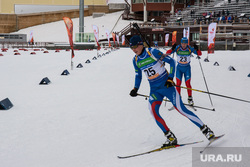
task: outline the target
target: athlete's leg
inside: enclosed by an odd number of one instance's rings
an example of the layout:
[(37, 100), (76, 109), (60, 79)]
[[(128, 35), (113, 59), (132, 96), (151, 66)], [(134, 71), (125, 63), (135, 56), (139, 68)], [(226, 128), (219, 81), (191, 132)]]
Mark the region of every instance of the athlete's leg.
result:
[(181, 88), (180, 87), (182, 82), (182, 78), (183, 74), (180, 68), (180, 66), (177, 66), (176, 71), (176, 88), (179, 94), (181, 93)]
[(184, 74), (184, 76), (187, 89), (188, 87), (187, 91), (189, 98), (191, 96), (192, 98), (192, 92), (191, 88), (192, 90), (191, 83), (191, 66), (189, 66), (191, 65), (187, 66), (186, 70)]
[(178, 112), (185, 116), (186, 117), (197, 126), (200, 128), (205, 124), (200, 120), (198, 116), (196, 115), (191, 111), (186, 108), (183, 103), (179, 94), (175, 88), (176, 87), (169, 87), (171, 88), (164, 89), (164, 94), (172, 103)]
[(189, 90), (192, 89), (191, 84), (191, 78), (189, 79), (184, 83), (186, 83), (186, 87), (189, 88), (188, 90), (187, 88), (187, 92), (189, 97), (192, 96), (192, 90)]
[(163, 96), (158, 93), (152, 92), (150, 93), (149, 102), (149, 109), (151, 112), (151, 113), (155, 119), (156, 122), (159, 127), (160, 127), (164, 134), (169, 131), (169, 129), (162, 117), (161, 117), (159, 113), (159, 109), (163, 99)]

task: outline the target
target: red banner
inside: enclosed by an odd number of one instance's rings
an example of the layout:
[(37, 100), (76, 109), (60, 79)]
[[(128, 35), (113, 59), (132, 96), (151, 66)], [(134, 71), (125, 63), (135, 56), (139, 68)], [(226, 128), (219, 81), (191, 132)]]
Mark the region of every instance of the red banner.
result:
[(66, 26), (67, 31), (70, 45), (72, 53), (72, 58), (74, 58), (74, 54), (73, 41), (73, 23), (71, 19), (67, 17), (63, 17), (64, 22)]

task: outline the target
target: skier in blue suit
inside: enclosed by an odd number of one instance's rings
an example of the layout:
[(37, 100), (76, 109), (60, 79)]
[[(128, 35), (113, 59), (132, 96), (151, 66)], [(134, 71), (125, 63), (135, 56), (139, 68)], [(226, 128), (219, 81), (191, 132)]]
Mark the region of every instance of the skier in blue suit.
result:
[(182, 79), (183, 75), (184, 75), (186, 87), (189, 89), (187, 89), (188, 97), (188, 102), (190, 105), (194, 105), (192, 94), (191, 79), (191, 68), (190, 64), (191, 60), (191, 54), (193, 53), (199, 56), (196, 57), (199, 58), (202, 54), (203, 53), (199, 50), (197, 45), (194, 45), (194, 48), (189, 45), (188, 44), (188, 39), (185, 37), (184, 36), (181, 40), (181, 45), (176, 46), (176, 45), (177, 44), (173, 45), (172, 49), (171, 49), (166, 52), (167, 54), (171, 54), (175, 52), (177, 53), (177, 59), (178, 65), (177, 63), (176, 78), (176, 88), (179, 93), (180, 94), (181, 94), (181, 90), (180, 85), (181, 87)]
[[(175, 72), (175, 60), (163, 53), (156, 49), (150, 48), (146, 48), (143, 46), (143, 42), (139, 35), (134, 35), (130, 40), (130, 46), (133, 51), (136, 55), (133, 59), (133, 63), (135, 70), (135, 84), (133, 89), (131, 90), (130, 94), (133, 98), (138, 95), (137, 92), (140, 86), (142, 78), (142, 72), (144, 72), (149, 82), (150, 87), (149, 108), (157, 124), (161, 129), (165, 135), (167, 139), (164, 145), (173, 145), (177, 144), (177, 139), (173, 133), (166, 124), (164, 120), (159, 113), (159, 109), (164, 97), (168, 98), (179, 113), (186, 117), (198, 127), (199, 127), (208, 140), (213, 139), (214, 135), (213, 131), (198, 118), (193, 112), (189, 110), (185, 107), (179, 94), (175, 88), (175, 84), (173, 80)], [(169, 72), (164, 68), (165, 63), (163, 62), (170, 64), (170, 70)]]

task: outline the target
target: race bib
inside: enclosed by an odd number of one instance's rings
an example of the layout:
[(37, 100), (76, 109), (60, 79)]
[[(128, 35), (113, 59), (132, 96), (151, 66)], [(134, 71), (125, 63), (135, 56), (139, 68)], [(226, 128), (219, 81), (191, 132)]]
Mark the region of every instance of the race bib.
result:
[(190, 56), (177, 56), (177, 59), (178, 63), (182, 64), (186, 64), (190, 62), (191, 58), (190, 60)]
[(151, 80), (156, 78), (165, 72), (165, 70), (164, 66), (161, 65), (163, 64), (158, 61), (157, 63), (152, 66), (149, 67), (144, 69), (143, 70), (148, 79)]

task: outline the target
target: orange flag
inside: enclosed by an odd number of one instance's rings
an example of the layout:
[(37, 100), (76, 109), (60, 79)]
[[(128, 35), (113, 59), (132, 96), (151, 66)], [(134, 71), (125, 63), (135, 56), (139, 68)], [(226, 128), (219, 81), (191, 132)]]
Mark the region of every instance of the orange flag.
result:
[(112, 33), (113, 40), (114, 44), (114, 47), (116, 47), (115, 41), (116, 41), (115, 38), (116, 40), (116, 36), (115, 33)]
[(173, 31), (172, 36), (172, 44), (173, 46), (176, 42), (177, 31)]
[(34, 45), (34, 39), (33, 34), (33, 30), (31, 30), (30, 34), (30, 38), (29, 43), (30, 45)]
[(64, 22), (66, 26), (67, 31), (69, 39), (69, 41), (72, 53), (72, 58), (74, 58), (74, 54), (73, 41), (73, 23), (71, 19), (67, 17), (63, 17)]

